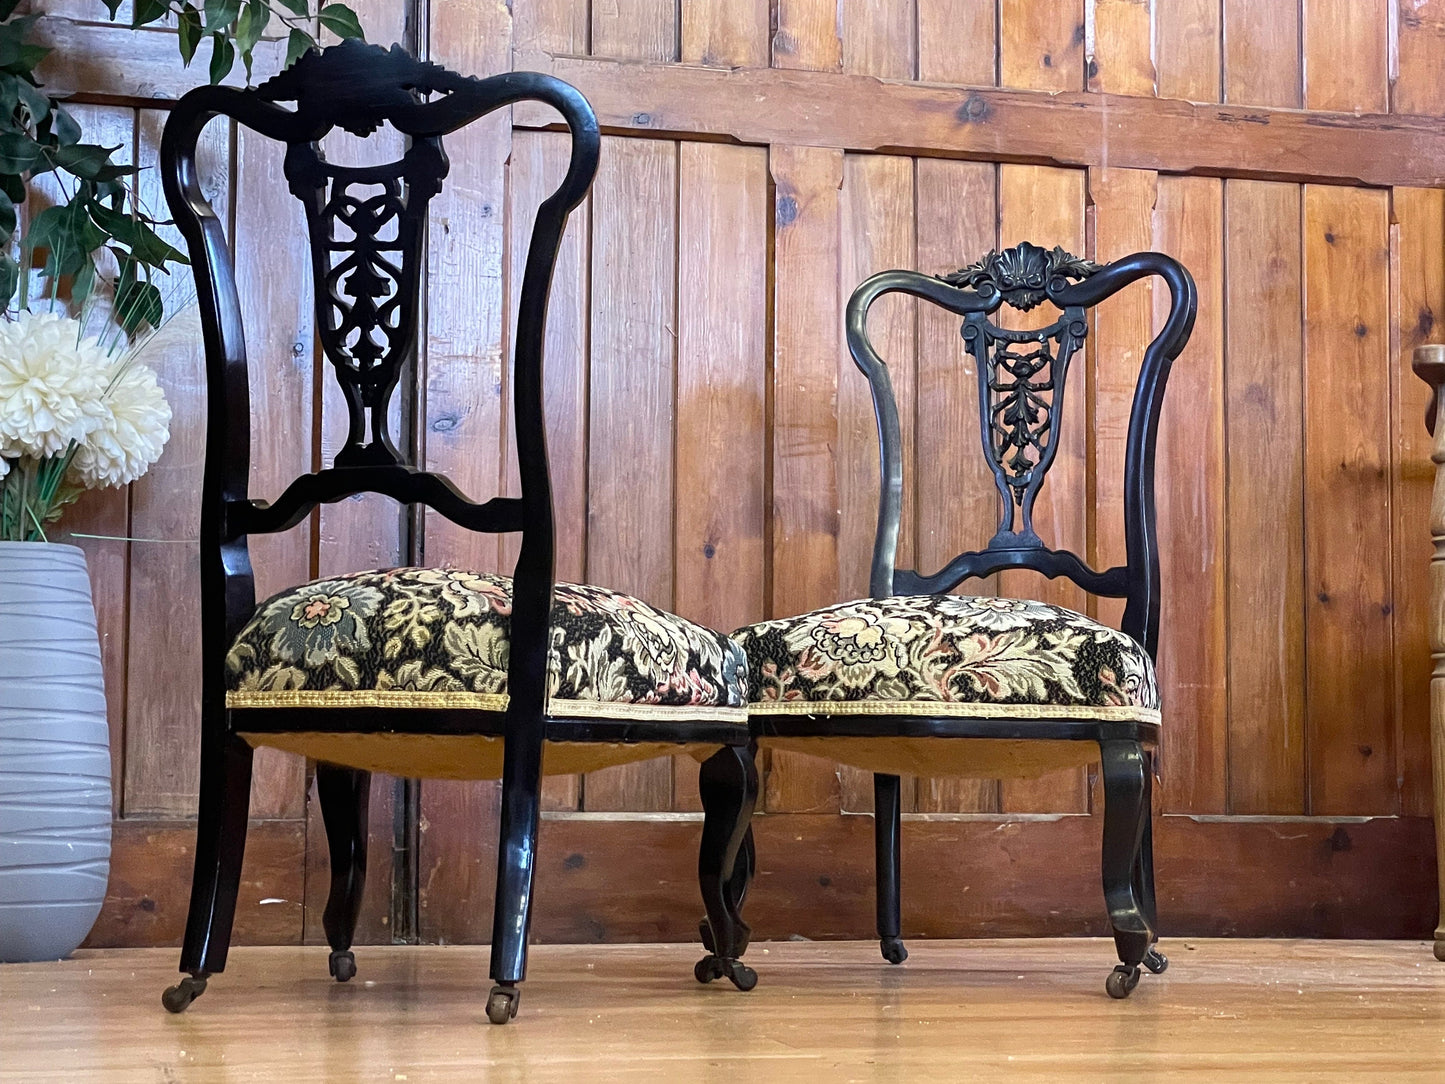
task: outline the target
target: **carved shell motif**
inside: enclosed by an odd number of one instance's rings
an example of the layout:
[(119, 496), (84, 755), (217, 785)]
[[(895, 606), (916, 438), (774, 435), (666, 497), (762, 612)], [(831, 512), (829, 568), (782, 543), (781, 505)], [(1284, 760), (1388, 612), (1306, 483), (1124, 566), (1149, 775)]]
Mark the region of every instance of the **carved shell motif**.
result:
[(943, 281), (955, 286), (976, 289), (992, 285), (1012, 306), (1025, 311), (1033, 308), (1045, 299), (1049, 282), (1058, 277), (1076, 280), (1087, 278), (1099, 270), (1099, 264), (1074, 256), (1058, 246), (1051, 251), (1026, 242), (1002, 251), (991, 251), (976, 263), (943, 277)]

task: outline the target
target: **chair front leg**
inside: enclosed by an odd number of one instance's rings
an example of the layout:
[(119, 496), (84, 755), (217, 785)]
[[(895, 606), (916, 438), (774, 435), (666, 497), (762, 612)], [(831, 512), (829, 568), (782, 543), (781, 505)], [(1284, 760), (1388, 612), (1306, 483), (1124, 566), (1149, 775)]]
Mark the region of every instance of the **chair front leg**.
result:
[(328, 969), (337, 982), (348, 982), (356, 973), (355, 960), (351, 948), (361, 906), (366, 877), (371, 773), (318, 761), (316, 768), (317, 793), (328, 840), (331, 878), (330, 889), (322, 921), (331, 950)]
[(492, 1023), (503, 1024), (516, 1016), (521, 998), (517, 986), (525, 976), (539, 825), (543, 732), (543, 721), (539, 716), (534, 723), (516, 727), (509, 725), (504, 747), (503, 780), (499, 831), (500, 835), (490, 970), (494, 983), (487, 1002), (487, 1014)]
[(203, 740), (202, 749), (196, 847), (192, 890), (179, 970), (189, 975), (163, 993), (162, 1002), (168, 1012), (180, 1013), (205, 991), (209, 976), (224, 970), (229, 948), (246, 839), (253, 760), (252, 747), (235, 735), (218, 733)]
[(1150, 767), (1139, 742), (1131, 740), (1108, 740), (1100, 743), (1105, 802), (1102, 855), (1102, 878), (1107, 907), (1121, 964), (1110, 975), (1106, 988), (1111, 997), (1126, 998), (1138, 983), (1141, 964), (1145, 962), (1154, 940), (1152, 924), (1146, 915), (1143, 896), (1143, 848), (1150, 817)]
[(874, 773), (874, 799), (876, 907), (877, 929), (882, 955), (891, 964), (899, 964), (907, 958), (908, 953), (901, 939), (901, 781), (898, 775)]
[(699, 886), (707, 914), (701, 927), (708, 954), (695, 966), (695, 977), (703, 984), (724, 976), (740, 989), (749, 990), (756, 985), (757, 975), (739, 960), (748, 945), (750, 930), (739, 913), (755, 863), (751, 848), (750, 818), (756, 803), (759, 782), (751, 746), (728, 746), (713, 755), (700, 767), (699, 788), (704, 810), (704, 824), (698, 864)]

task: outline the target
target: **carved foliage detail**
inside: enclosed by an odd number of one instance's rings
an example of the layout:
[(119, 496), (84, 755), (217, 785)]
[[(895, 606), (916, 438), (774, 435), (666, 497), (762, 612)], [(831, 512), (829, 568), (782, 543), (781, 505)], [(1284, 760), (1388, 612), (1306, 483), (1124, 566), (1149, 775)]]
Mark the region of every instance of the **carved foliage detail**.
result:
[(1022, 311), (1032, 309), (1045, 299), (1050, 283), (1057, 279), (1077, 281), (1089, 277), (1099, 270), (1099, 266), (1091, 261), (1074, 256), (1057, 246), (1051, 251), (1026, 242), (1002, 251), (993, 250), (976, 263), (943, 277), (943, 281), (955, 286), (973, 289), (981, 293), (991, 290), (1001, 294), (1004, 301)]

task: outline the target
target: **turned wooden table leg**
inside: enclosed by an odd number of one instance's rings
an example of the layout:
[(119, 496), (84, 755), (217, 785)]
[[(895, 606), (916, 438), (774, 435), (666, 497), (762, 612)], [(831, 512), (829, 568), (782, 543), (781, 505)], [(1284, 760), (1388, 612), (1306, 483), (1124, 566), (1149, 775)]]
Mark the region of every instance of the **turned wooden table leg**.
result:
[(1430, 385), (1434, 393), (1425, 419), (1434, 439), (1432, 457), (1436, 469), (1429, 524), (1434, 546), (1430, 572), (1430, 641), (1433, 663), (1430, 693), (1430, 718), (1435, 836), (1441, 907), (1440, 918), (1434, 934), (1434, 956), (1445, 962), (1445, 425), (1437, 424), (1437, 411), (1445, 381), (1445, 345), (1431, 344), (1415, 349), (1412, 369)]

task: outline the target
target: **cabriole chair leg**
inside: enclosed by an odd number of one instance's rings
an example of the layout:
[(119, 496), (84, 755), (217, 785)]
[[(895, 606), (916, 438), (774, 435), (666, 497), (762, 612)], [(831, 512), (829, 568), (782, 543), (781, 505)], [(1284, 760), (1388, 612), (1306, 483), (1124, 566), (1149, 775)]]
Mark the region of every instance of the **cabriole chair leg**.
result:
[(900, 860), (901, 838), (901, 781), (898, 775), (874, 773), (875, 880), (877, 932), (883, 957), (891, 964), (901, 964), (909, 954), (901, 939), (901, 879)]
[(520, 1003), (519, 985), (525, 976), (540, 813), (540, 793), (543, 729), (541, 718), (516, 728), (509, 723), (504, 748), (504, 768), (500, 823), (501, 844), (498, 859), (490, 974), (495, 984), (489, 992), (486, 1008), (488, 1019), (495, 1024), (504, 1024), (516, 1017)]
[(331, 883), (322, 923), (331, 949), (328, 963), (330, 974), (340, 983), (349, 981), (357, 973), (352, 945), (361, 906), (366, 876), (371, 773), (322, 762), (316, 764), (317, 794), (327, 835), (330, 863)]
[(1108, 977), (1105, 990), (1114, 998), (1127, 998), (1139, 981), (1141, 964), (1149, 957), (1155, 937), (1138, 890), (1143, 875), (1141, 855), (1149, 819), (1149, 766), (1139, 742), (1127, 740), (1101, 741), (1101, 765), (1105, 797), (1102, 856), (1102, 877), (1106, 902), (1120, 963)]
[(739, 914), (754, 865), (749, 824), (759, 787), (752, 748), (729, 746), (716, 753), (701, 765), (699, 783), (704, 812), (704, 825), (698, 865), (699, 886), (707, 914), (701, 925), (707, 954), (695, 965), (694, 976), (702, 984), (725, 976), (740, 990), (751, 990), (757, 983), (757, 974), (740, 961), (750, 938), (750, 930)]
[(187, 976), (163, 992), (162, 1003), (172, 1013), (182, 1012), (205, 991), (209, 977), (224, 970), (233, 924), (246, 837), (253, 755), (252, 748), (240, 739), (229, 735), (203, 742), (194, 874), (180, 969)]

